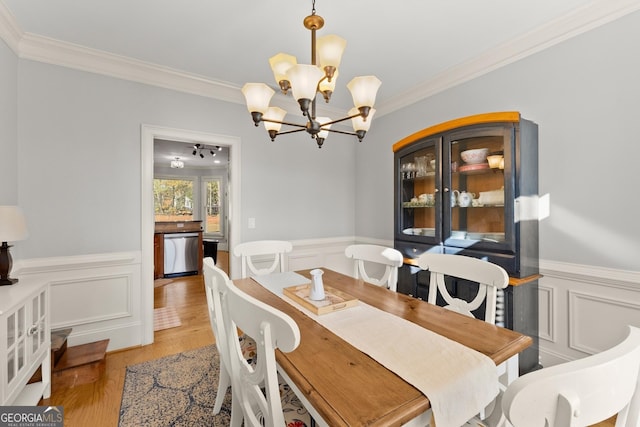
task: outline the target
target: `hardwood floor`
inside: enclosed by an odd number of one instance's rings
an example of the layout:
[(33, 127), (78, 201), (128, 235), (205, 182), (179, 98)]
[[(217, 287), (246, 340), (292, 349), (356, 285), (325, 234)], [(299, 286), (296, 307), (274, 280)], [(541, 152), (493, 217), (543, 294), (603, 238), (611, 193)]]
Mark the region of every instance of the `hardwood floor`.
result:
[[(156, 332), (154, 344), (107, 353), (105, 375), (95, 383), (63, 388), (54, 389), (50, 399), (42, 400), (41, 405), (64, 406), (64, 427), (84, 427), (90, 425), (96, 427), (117, 427), (126, 366), (205, 346), (214, 343), (208, 317), (202, 276), (190, 276), (181, 278), (174, 278), (171, 283), (154, 289), (154, 307), (174, 306), (183, 324), (179, 327)], [(219, 252), (218, 265), (228, 273), (228, 252)], [(613, 418), (595, 426), (599, 427), (613, 427), (615, 422)]]
[[(41, 405), (64, 406), (64, 427), (84, 427), (89, 425), (97, 427), (110, 427), (118, 425), (120, 407), (126, 366), (205, 346), (214, 343), (208, 316), (202, 276), (189, 276), (172, 279), (171, 283), (154, 289), (154, 307), (174, 306), (179, 315), (182, 326), (155, 332), (154, 344), (107, 353), (105, 375), (95, 383), (53, 389), (50, 399), (42, 400)], [(218, 264), (223, 270), (228, 271), (228, 252), (218, 252)]]

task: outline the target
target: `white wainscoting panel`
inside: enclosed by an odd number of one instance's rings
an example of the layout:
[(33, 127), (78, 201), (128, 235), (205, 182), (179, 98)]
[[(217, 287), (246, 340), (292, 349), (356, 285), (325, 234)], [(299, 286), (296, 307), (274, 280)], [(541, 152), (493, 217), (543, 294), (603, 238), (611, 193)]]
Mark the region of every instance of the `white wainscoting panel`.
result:
[(542, 366), (549, 366), (581, 358), (608, 349), (622, 340), (626, 335), (626, 325), (640, 326), (640, 272), (615, 270), (601, 267), (572, 264), (541, 260), (540, 269), (543, 276), (540, 280), (539, 299), (540, 354)]
[(550, 287), (539, 284), (539, 289), (538, 293), (539, 297), (539, 332), (538, 334), (541, 340), (543, 339), (552, 342), (556, 342), (554, 326), (556, 326), (554, 318), (554, 310), (557, 306), (554, 302), (555, 288)]
[(108, 351), (142, 345), (143, 320), (141, 316), (141, 252), (125, 252), (23, 260), (16, 264), (14, 271), (17, 277), (36, 276), (49, 283), (51, 288), (51, 329), (72, 328), (72, 332), (68, 339), (68, 345), (72, 346), (109, 338)]
[(594, 292), (569, 291), (569, 317), (570, 321), (569, 342), (569, 347), (590, 354), (598, 353), (611, 347), (623, 340), (627, 334), (625, 326), (629, 324), (640, 327), (640, 295), (636, 296), (634, 300), (626, 299), (624, 293), (612, 293), (611, 297), (600, 289), (595, 289)]
[[(134, 315), (131, 304), (131, 275), (114, 275), (113, 276), (97, 277), (89, 279), (80, 279), (57, 282), (51, 281), (51, 306), (57, 308), (52, 312), (51, 321), (57, 328), (72, 327), (77, 324), (87, 324), (123, 318)], [(88, 303), (77, 304), (78, 300)]]

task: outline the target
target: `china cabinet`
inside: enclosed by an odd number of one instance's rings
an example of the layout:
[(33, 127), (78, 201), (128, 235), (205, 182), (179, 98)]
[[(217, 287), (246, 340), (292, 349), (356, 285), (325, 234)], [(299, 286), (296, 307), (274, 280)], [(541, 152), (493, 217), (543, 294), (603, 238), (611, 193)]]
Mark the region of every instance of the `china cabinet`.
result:
[[(536, 124), (522, 118), (518, 112), (497, 112), (465, 117), (427, 128), (405, 138), (394, 144), (395, 204), (394, 246), (405, 256), (405, 264), (399, 272), (398, 291), (426, 300), (428, 292), (428, 272), (421, 272), (411, 261), (425, 251), (463, 255), (484, 259), (502, 266), (511, 277), (510, 285), (500, 297), (497, 323), (534, 337), (534, 344), (527, 355), (521, 355), (521, 371), (529, 371), (538, 365), (537, 333), (538, 301), (538, 130)], [(465, 287), (453, 280), (448, 284), (459, 298), (465, 298)]]
[[(49, 284), (21, 278), (19, 282), (11, 286), (0, 287), (0, 349), (0, 405), (35, 406), (42, 397), (49, 398), (51, 389), (51, 369), (49, 309)], [(42, 370), (42, 381), (26, 384), (40, 366)]]

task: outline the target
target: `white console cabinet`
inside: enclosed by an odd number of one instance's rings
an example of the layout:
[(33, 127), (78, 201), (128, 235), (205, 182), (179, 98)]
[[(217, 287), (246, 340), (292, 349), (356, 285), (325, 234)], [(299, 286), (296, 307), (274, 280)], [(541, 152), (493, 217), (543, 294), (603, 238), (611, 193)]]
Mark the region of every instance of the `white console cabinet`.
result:
[[(40, 398), (50, 398), (51, 386), (50, 320), (49, 306), (50, 292), (48, 283), (30, 278), (26, 278), (13, 285), (0, 287), (0, 405), (36, 406)], [(31, 384), (27, 384), (40, 365), (42, 369), (42, 381)]]

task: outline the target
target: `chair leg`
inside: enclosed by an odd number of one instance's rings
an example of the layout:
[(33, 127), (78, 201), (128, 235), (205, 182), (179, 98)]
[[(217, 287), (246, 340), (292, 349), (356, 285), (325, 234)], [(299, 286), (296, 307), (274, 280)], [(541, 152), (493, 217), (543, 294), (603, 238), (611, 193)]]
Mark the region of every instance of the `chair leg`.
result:
[(229, 374), (225, 368), (221, 364), (219, 371), (219, 381), (216, 398), (213, 410), (214, 415), (217, 415), (220, 411), (227, 391), (231, 385), (231, 379)]
[(243, 422), (243, 414), (240, 406), (240, 402), (237, 399), (236, 394), (232, 393), (232, 403), (231, 418), (230, 427), (241, 427)]

